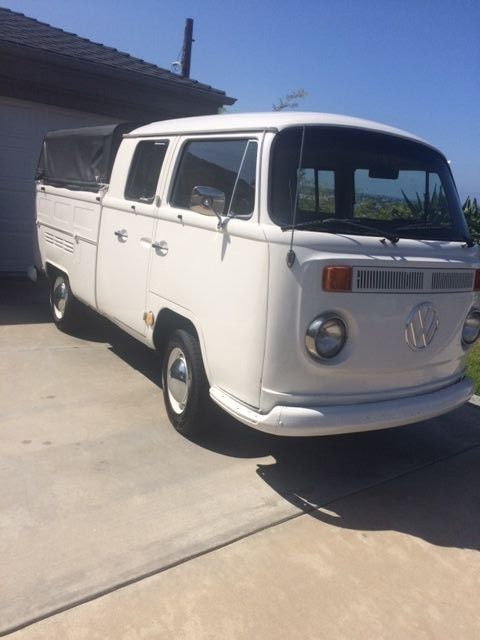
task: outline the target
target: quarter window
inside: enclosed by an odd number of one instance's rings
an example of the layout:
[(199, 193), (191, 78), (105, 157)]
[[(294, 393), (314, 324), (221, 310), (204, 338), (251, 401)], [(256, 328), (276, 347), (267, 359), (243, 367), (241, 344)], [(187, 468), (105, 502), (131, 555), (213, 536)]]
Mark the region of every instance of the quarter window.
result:
[(334, 171), (313, 169), (314, 168), (302, 168), (299, 173), (298, 186), (298, 206), (300, 210), (307, 212), (311, 212), (316, 215), (321, 214), (335, 214), (335, 190)]
[(154, 199), (161, 169), (168, 144), (167, 141), (142, 141), (138, 143), (132, 161), (127, 181), (125, 192), (125, 199), (148, 203), (152, 203)]
[(176, 177), (171, 198), (172, 206), (187, 209), (191, 208), (192, 193), (196, 187), (207, 187), (220, 192), (225, 195), (224, 215), (251, 216), (255, 206), (255, 190), (257, 147), (257, 141), (241, 139), (233, 140), (202, 140), (188, 142), (183, 151)]

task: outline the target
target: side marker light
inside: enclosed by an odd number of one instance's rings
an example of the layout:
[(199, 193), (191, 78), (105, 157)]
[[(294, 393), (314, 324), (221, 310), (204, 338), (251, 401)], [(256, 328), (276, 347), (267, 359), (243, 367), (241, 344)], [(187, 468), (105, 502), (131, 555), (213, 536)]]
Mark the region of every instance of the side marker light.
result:
[(346, 292), (352, 290), (352, 266), (326, 266), (323, 271), (323, 278), (322, 282), (323, 290), (329, 292)]
[(474, 285), (473, 290), (476, 291), (480, 291), (480, 269), (477, 269), (475, 272)]

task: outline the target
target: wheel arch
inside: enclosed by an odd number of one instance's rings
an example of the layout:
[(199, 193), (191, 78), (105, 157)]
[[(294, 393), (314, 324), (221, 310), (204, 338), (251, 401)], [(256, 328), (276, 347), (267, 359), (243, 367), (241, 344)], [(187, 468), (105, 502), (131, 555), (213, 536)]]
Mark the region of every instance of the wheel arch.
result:
[(208, 375), (204, 346), (201, 334), (197, 329), (193, 321), (187, 317), (178, 313), (167, 307), (163, 307), (157, 314), (153, 333), (153, 344), (156, 350), (162, 359), (169, 339), (173, 332), (180, 329), (188, 331), (194, 335), (199, 342), (205, 369)]
[(66, 275), (70, 283), (70, 278), (68, 272), (68, 270), (53, 263), (49, 261), (45, 262), (45, 272), (48, 278), (51, 279), (57, 275), (61, 274)]

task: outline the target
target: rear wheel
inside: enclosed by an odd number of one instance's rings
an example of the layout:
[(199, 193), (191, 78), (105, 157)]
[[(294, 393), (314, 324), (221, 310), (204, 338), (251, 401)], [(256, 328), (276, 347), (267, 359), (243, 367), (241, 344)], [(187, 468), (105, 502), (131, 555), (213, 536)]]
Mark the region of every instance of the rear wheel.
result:
[(51, 278), (50, 295), (50, 306), (53, 320), (58, 327), (62, 330), (68, 330), (74, 327), (77, 316), (78, 304), (71, 290), (68, 278), (65, 274), (57, 273)]
[(199, 342), (196, 336), (185, 330), (178, 330), (171, 337), (167, 345), (163, 359), (162, 373), (163, 393), (166, 410), (170, 421), (176, 430), (185, 436), (192, 436), (201, 432), (209, 421), (211, 402), (208, 392), (208, 384), (203, 364)]

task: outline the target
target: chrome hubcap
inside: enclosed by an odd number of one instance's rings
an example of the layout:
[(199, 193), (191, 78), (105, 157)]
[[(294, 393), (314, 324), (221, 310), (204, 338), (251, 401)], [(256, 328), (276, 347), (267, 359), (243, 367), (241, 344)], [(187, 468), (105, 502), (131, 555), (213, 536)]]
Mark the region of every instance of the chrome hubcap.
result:
[(167, 378), (166, 383), (170, 404), (175, 413), (179, 415), (183, 412), (187, 403), (190, 388), (191, 380), (185, 356), (180, 348), (176, 347), (170, 353), (167, 366)]
[(55, 281), (52, 294), (53, 308), (55, 314), (57, 318), (61, 319), (64, 315), (66, 303), (67, 301), (68, 293), (65, 281), (63, 277), (58, 277)]

